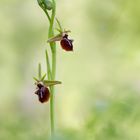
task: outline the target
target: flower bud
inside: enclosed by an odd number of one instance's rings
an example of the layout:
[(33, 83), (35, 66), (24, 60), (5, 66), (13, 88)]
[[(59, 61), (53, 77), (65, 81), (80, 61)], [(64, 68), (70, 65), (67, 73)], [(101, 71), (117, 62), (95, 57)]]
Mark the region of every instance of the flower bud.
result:
[(44, 0), (44, 4), (46, 9), (48, 10), (52, 10), (53, 6), (53, 3), (52, 2), (48, 0)]
[(42, 0), (37, 0), (37, 1), (40, 6), (44, 3), (43, 2)]

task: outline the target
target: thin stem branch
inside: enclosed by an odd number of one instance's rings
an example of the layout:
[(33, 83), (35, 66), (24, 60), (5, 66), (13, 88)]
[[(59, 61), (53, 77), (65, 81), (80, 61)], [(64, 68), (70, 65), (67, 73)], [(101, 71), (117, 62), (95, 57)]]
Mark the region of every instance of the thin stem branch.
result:
[(50, 63), (49, 57), (47, 49), (46, 48), (46, 53), (45, 51), (46, 56), (46, 60), (47, 68), (48, 80), (51, 80), (52, 79), (52, 75)]
[(43, 10), (47, 16), (47, 17), (50, 23), (51, 21), (51, 19), (47, 10), (43, 9)]

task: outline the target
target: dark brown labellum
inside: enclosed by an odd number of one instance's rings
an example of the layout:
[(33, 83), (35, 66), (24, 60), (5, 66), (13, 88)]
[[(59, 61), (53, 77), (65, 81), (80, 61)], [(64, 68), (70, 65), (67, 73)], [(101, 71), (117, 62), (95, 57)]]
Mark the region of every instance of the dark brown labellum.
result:
[(67, 51), (73, 51), (73, 43), (72, 45), (73, 40), (68, 39), (68, 36), (69, 35), (65, 34), (60, 42), (62, 48)]
[(37, 83), (38, 90), (34, 93), (38, 95), (38, 98), (41, 103), (47, 102), (49, 100), (50, 96), (50, 92), (48, 88), (43, 85), (39, 83), (38, 85)]

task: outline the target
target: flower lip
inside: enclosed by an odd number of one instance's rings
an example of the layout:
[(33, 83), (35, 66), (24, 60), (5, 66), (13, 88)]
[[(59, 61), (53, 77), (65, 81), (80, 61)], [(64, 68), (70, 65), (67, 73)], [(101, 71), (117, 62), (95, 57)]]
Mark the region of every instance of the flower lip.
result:
[(42, 103), (47, 102), (49, 100), (50, 96), (50, 92), (48, 88), (49, 87), (47, 87), (40, 83), (38, 83), (37, 86), (38, 90), (37, 88), (37, 91), (35, 91), (35, 94), (38, 95), (38, 100)]
[(65, 34), (60, 42), (62, 48), (67, 51), (73, 51), (73, 43), (72, 45), (73, 40), (69, 39), (68, 38), (68, 34)]
[(50, 92), (48, 88), (44, 86), (42, 87), (40, 87), (42, 88), (38, 90), (38, 98), (41, 103), (47, 102), (49, 100), (50, 96)]

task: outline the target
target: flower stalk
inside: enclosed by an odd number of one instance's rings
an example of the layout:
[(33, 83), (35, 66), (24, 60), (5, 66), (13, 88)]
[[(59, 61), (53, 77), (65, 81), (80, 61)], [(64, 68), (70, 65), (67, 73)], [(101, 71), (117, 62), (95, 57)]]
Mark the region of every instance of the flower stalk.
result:
[[(38, 3), (41, 8), (42, 8), (46, 15), (48, 19), (50, 26), (49, 24), (48, 38), (52, 37), (53, 35), (54, 37), (54, 23), (56, 11), (56, 5), (55, 0), (50, 1), (48, 0), (38, 0)], [(52, 60), (51, 58), (52, 62), (50, 64), (50, 61), (49, 56), (47, 51), (47, 49), (45, 53), (46, 55), (46, 59), (47, 71), (48, 79), (49, 81), (53, 81), (55, 80), (56, 70), (56, 44), (57, 43), (53, 42), (48, 43), (50, 44), (51, 52)], [(51, 92), (50, 99), (50, 117), (51, 133), (51, 139), (54, 139), (55, 133), (55, 126), (54, 109), (55, 96), (54, 93), (54, 86), (51, 86), (50, 89), (50, 94)], [(48, 10), (51, 10), (51, 16), (49, 15)], [(40, 73), (39, 76), (40, 78)]]
[[(58, 84), (62, 84), (61, 83), (60, 81), (55, 81), (56, 69), (56, 41), (60, 41), (61, 46), (64, 50), (68, 51), (72, 51), (73, 49), (73, 43), (72, 45), (73, 40), (69, 39), (67, 33), (71, 31), (68, 30), (68, 31), (63, 30), (61, 25), (59, 21), (56, 17), (56, 4), (55, 0), (37, 0), (39, 5), (43, 10), (46, 15), (49, 22), (48, 38), (47, 43), (49, 43), (51, 54), (48, 54), (48, 52), (47, 48), (45, 52), (46, 58), (47, 74), (48, 80), (45, 80), (46, 74), (42, 77), (41, 72), (41, 64), (39, 64), (38, 69), (38, 78), (33, 77), (36, 82), (37, 87), (37, 91), (34, 93), (38, 95), (39, 99), (42, 103), (47, 102), (49, 98), (50, 100), (50, 114), (51, 140), (54, 140), (55, 134), (55, 95), (54, 90), (55, 92), (54, 85)], [(54, 25), (55, 19), (56, 21), (59, 29), (57, 29), (59, 32), (58, 36), (54, 34), (54, 29), (55, 31)], [(49, 59), (50, 57), (51, 55), (51, 59)]]
[[(50, 114), (51, 130), (51, 138), (54, 139), (55, 133), (55, 118), (54, 114), (55, 116), (54, 112), (55, 114), (54, 107), (55, 98), (54, 91), (54, 87), (53, 85), (50, 89), (51, 93), (50, 104)], [(50, 43), (51, 50), (52, 56), (52, 70), (53, 71), (49, 70), (50, 72), (48, 74), (52, 81), (56, 80), (55, 79), (56, 71), (56, 43), (54, 42), (52, 43)], [(56, 10), (56, 7), (55, 0), (52, 0), (53, 5), (51, 18), (50, 20), (50, 24), (48, 36), (49, 38), (53, 36), (54, 36), (54, 22)], [(47, 66), (48, 68), (48, 65)]]

